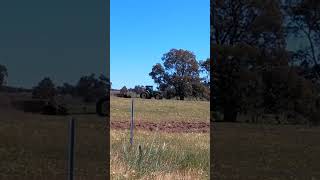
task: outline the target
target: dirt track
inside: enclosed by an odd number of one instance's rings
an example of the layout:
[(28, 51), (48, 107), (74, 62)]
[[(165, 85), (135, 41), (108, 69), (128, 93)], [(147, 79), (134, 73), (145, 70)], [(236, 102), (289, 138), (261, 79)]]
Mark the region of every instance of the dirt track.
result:
[[(205, 133), (209, 132), (210, 129), (209, 122), (174, 122), (172, 121), (170, 122), (153, 123), (149, 122), (138, 122), (135, 124), (135, 128), (140, 130), (155, 131), (178, 133), (182, 132), (185, 133), (192, 133), (190, 132), (199, 133)], [(126, 121), (115, 121), (111, 122), (111, 129), (117, 130), (128, 129), (130, 128), (130, 122)]]

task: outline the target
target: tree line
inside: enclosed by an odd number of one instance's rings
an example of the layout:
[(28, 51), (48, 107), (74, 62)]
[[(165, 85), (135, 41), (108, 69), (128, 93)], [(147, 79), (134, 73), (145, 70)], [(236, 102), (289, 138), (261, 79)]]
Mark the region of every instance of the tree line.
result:
[[(317, 123), (320, 119), (319, 84), (320, 38), (320, 1), (310, 0), (286, 0), (282, 1), (276, 0), (259, 1), (251, 0), (211, 0), (211, 39), (212, 79), (212, 86), (213, 92), (211, 102), (214, 115), (222, 114), (222, 121), (238, 121), (239, 115), (251, 114), (253, 120), (263, 114), (274, 114), (278, 118), (283, 116), (288, 123), (301, 123), (305, 122)], [(298, 43), (302, 42), (301, 48), (290, 48), (290, 45)]]
[[(55, 85), (53, 81), (49, 77), (45, 77), (35, 86), (31, 89), (32, 94), (32, 98), (39, 99), (49, 99), (53, 98), (58, 95), (69, 95), (73, 97), (78, 97), (82, 98), (86, 102), (94, 102), (98, 99), (107, 95), (111, 85), (108, 78), (102, 74), (97, 77), (94, 73), (89, 75), (85, 75), (81, 77), (75, 85), (70, 84), (68, 83), (64, 83), (60, 86)], [(8, 76), (8, 70), (4, 65), (0, 65), (0, 87), (5, 86), (5, 81)], [(17, 88), (22, 90), (22, 88)]]
[(38, 83), (38, 85), (33, 88), (32, 94), (33, 98), (42, 98), (46, 99), (51, 98), (57, 95), (69, 95), (73, 97), (80, 97), (82, 98), (84, 102), (94, 102), (103, 97), (107, 95), (108, 92), (110, 87), (110, 83), (108, 78), (101, 74), (98, 78), (95, 74), (90, 74), (92, 75), (86, 75), (81, 77), (75, 85), (69, 84), (70, 83), (65, 83), (64, 82), (62, 86), (55, 86), (55, 85), (52, 80), (48, 77), (46, 77)]
[[(193, 52), (181, 49), (172, 49), (163, 55), (161, 63), (158, 63), (153, 66), (149, 74), (150, 76), (158, 86), (158, 88), (162, 93), (165, 98), (169, 99), (178, 97), (181, 101), (187, 97), (204, 99), (209, 100), (210, 98), (210, 59), (198, 61)], [(68, 83), (65, 83), (61, 86), (56, 86), (50, 78), (46, 77), (39, 82), (38, 85), (33, 88), (32, 93), (34, 98), (51, 98), (58, 94), (64, 95), (68, 94), (74, 96), (79, 96), (84, 98), (87, 102), (95, 100), (95, 97), (101, 97), (106, 95), (106, 89), (110, 90), (111, 84), (106, 77), (102, 75), (96, 78), (94, 74), (81, 77), (76, 85), (72, 85)], [(125, 87), (121, 88), (120, 93), (126, 96), (128, 92), (134, 92), (138, 95), (144, 91), (144, 86), (138, 85), (133, 88), (128, 89)], [(3, 83), (6, 76), (8, 76), (7, 70), (5, 66), (1, 66), (2, 70), (0, 76), (1, 83)]]
[[(160, 90), (165, 98), (169, 99), (178, 97), (180, 100), (184, 100), (187, 97), (196, 98), (200, 98), (208, 100), (210, 99), (210, 59), (202, 60), (198, 61), (194, 53), (188, 50), (180, 49), (171, 49), (169, 52), (165, 53), (161, 59), (161, 63), (158, 63), (153, 66), (149, 75), (154, 81), (154, 83), (158, 85), (158, 90)], [(129, 92), (133, 92), (139, 94), (143, 92), (145, 87), (141, 85), (137, 85), (133, 88), (128, 88), (124, 86), (120, 90), (120, 94), (125, 95)]]

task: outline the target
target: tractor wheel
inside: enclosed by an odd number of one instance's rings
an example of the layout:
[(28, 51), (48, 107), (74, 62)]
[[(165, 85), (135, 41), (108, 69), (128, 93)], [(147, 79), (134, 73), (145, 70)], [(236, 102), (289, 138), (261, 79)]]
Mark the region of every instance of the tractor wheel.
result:
[(140, 98), (145, 99), (149, 98), (148, 97), (147, 93), (144, 92), (140, 94)]
[(161, 99), (161, 95), (159, 94), (155, 94), (154, 98), (158, 100)]
[(108, 109), (109, 105), (108, 107), (109, 103), (108, 100), (105, 96), (105, 98), (101, 98), (96, 104), (96, 113), (100, 116), (104, 117), (108, 116)]

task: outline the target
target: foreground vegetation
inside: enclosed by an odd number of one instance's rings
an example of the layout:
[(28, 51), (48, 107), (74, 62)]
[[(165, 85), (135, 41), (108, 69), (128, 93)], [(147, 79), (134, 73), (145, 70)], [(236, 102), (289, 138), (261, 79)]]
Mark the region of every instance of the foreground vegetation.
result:
[[(129, 141), (129, 133), (127, 129), (118, 131), (113, 130), (111, 133), (111, 174), (112, 179), (209, 179), (209, 133), (167, 133), (160, 131), (140, 131), (136, 130), (134, 136), (134, 143), (131, 148)], [(201, 101), (158, 100), (150, 99), (138, 99), (134, 99), (135, 109), (135, 118), (136, 122), (154, 122), (156, 123), (174, 121), (175, 122), (205, 122), (209, 123), (209, 102)], [(131, 99), (111, 97), (111, 121), (130, 121), (130, 111)]]
[[(50, 180), (67, 179), (68, 135), (68, 120), (72, 117), (64, 116), (64, 117), (29, 114), (2, 107), (1, 106), (0, 111), (1, 116), (0, 125), (0, 179), (7, 180), (32, 180), (37, 179)], [(87, 179), (106, 180), (106, 162), (107, 158), (106, 143), (105, 121), (95, 115), (82, 115), (80, 116), (75, 116), (76, 120), (76, 140), (75, 163), (75, 179), (83, 180)]]
[(134, 142), (133, 146), (130, 146), (129, 139), (129, 131), (111, 131), (111, 178), (114, 179), (209, 179), (209, 134), (181, 133), (177, 134), (154, 132), (136, 132), (134, 138)]

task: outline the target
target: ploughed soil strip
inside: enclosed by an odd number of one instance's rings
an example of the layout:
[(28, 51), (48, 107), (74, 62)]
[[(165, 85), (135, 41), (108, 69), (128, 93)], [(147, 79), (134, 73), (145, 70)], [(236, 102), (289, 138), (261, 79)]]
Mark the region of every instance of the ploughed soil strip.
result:
[[(150, 131), (159, 131), (163, 132), (180, 133), (192, 133), (190, 132), (197, 133), (205, 133), (209, 132), (210, 128), (210, 126), (209, 122), (176, 122), (170, 121), (172, 122), (162, 122), (158, 123), (146, 122), (135, 122), (135, 129)], [(111, 121), (111, 129), (118, 130), (125, 130), (125, 129), (129, 130), (130, 128), (130, 122), (128, 121)]]

